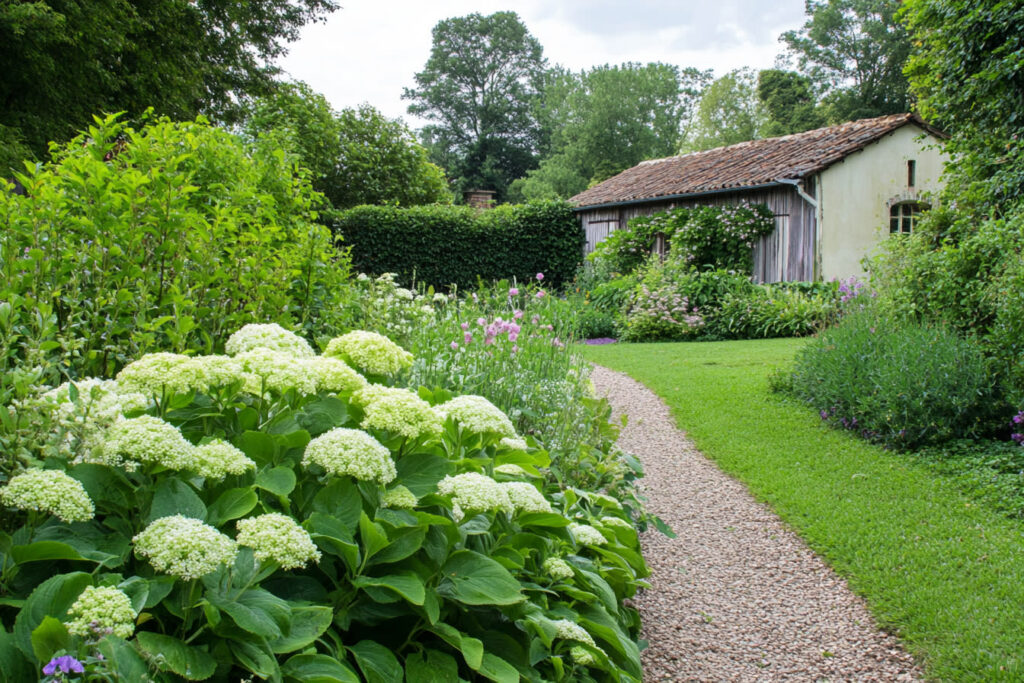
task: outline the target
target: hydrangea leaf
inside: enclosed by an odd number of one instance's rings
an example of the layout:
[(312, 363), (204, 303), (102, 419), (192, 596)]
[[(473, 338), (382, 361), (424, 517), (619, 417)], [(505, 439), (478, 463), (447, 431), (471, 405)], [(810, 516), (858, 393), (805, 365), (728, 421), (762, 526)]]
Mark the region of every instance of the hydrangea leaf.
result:
[(281, 667), (281, 671), (287, 681), (299, 681), (303, 683), (361, 683), (361, 679), (347, 664), (327, 655), (313, 654), (300, 654), (292, 657)]
[(292, 652), (303, 649), (314, 642), (329, 628), (333, 620), (333, 608), (325, 606), (293, 607), (291, 615), (291, 627), (285, 635), (278, 639), (270, 642), (270, 647), (274, 653), (281, 654)]
[(403, 670), (395, 655), (386, 647), (374, 641), (363, 640), (348, 648), (352, 653), (357, 663), (368, 683), (391, 683), (402, 680)]
[(452, 554), (442, 568), (443, 578), (438, 588), (438, 593), (468, 605), (509, 605), (519, 603), (525, 599), (521, 592), (519, 582), (498, 562), (479, 553), (468, 550), (461, 550)]
[(166, 671), (170, 671), (189, 680), (204, 680), (212, 676), (216, 668), (216, 662), (212, 656), (203, 650), (189, 646), (179, 639), (156, 633), (143, 631), (137, 634), (137, 643), (143, 651), (155, 657), (159, 669)]
[(429, 649), (422, 653), (412, 653), (405, 660), (405, 677), (406, 683), (457, 683), (459, 679), (458, 672), (458, 665), (455, 659), (449, 655), (437, 650)]
[(38, 661), (43, 662), (49, 661), (55, 653), (68, 647), (70, 636), (64, 624), (52, 616), (48, 616), (32, 631), (31, 638), (32, 648)]
[(147, 521), (151, 522), (161, 518), (180, 514), (185, 517), (201, 520), (205, 520), (207, 516), (207, 509), (203, 502), (189, 485), (177, 478), (171, 477), (160, 482), (156, 488)]
[(28, 657), (34, 661), (35, 657), (31, 640), (31, 634), (42, 622), (46, 616), (65, 614), (87, 585), (92, 585), (92, 576), (83, 572), (75, 572), (51, 577), (35, 588), (24, 604), (15, 621), (14, 632), (17, 647)]

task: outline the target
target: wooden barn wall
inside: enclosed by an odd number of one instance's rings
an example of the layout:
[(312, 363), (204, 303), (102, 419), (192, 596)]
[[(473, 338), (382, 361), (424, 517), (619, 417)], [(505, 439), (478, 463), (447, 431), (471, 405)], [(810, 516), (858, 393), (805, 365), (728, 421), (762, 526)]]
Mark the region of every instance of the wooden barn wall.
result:
[(744, 202), (754, 204), (766, 204), (776, 217), (776, 229), (768, 236), (760, 239), (754, 248), (754, 278), (756, 282), (809, 281), (814, 279), (815, 243), (815, 210), (790, 187), (780, 187), (753, 191), (721, 194), (669, 202), (657, 202), (581, 212), (580, 216), (587, 238), (586, 248), (587, 254), (614, 230), (625, 228), (632, 218), (680, 207), (737, 205)]

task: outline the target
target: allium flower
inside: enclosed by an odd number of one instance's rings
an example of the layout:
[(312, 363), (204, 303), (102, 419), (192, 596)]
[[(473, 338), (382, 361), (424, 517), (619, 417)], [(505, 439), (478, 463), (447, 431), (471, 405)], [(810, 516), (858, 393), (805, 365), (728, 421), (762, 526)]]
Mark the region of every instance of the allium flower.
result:
[(564, 581), (574, 578), (574, 569), (566, 562), (562, 558), (550, 557), (543, 562), (542, 569), (553, 579), (557, 581)]
[(537, 281), (541, 281), (544, 279), (544, 275), (542, 272), (538, 272), (536, 275), (536, 277)]
[(110, 633), (120, 638), (130, 638), (134, 631), (137, 614), (128, 595), (116, 588), (87, 586), (69, 610), (69, 615), (74, 618), (67, 625), (68, 633), (84, 637), (95, 637)]
[(370, 401), (365, 408), (365, 416), (360, 425), (364, 428), (371, 428), (385, 430), (411, 438), (441, 434), (442, 422), (438, 415), (429, 404), (411, 391), (398, 389), (379, 396)]
[(340, 393), (357, 391), (367, 385), (365, 378), (339, 359), (321, 356), (307, 360), (306, 364), (316, 383), (317, 391), (324, 391)]
[(542, 299), (546, 294), (543, 290), (539, 290), (535, 295), (537, 299)]
[(372, 332), (362, 331), (353, 331), (331, 340), (324, 352), (324, 356), (346, 357), (362, 372), (377, 375), (393, 375), (412, 364), (413, 356), (386, 337)]
[(601, 524), (605, 526), (619, 527), (621, 528), (632, 529), (633, 527), (629, 522), (621, 518), (612, 516), (605, 516), (600, 519)]
[(125, 366), (117, 375), (119, 390), (126, 392), (136, 392), (151, 396), (158, 396), (165, 392), (172, 393), (182, 393), (205, 388), (207, 384), (200, 366), (187, 356), (171, 353), (152, 353), (143, 356), (137, 360)]
[(467, 322), (461, 322), (460, 327), (463, 331), (467, 331), (469, 327), (469, 323)]
[(418, 501), (417, 497), (406, 487), (402, 485), (398, 485), (393, 488), (386, 491), (381, 498), (381, 503), (383, 507), (398, 509), (412, 509), (417, 505)]
[(74, 657), (69, 655), (63, 655), (51, 659), (42, 669), (43, 674), (47, 676), (53, 676), (59, 672), (64, 674), (77, 673), (84, 673), (84, 667), (82, 663)]
[(451, 476), (447, 476), (438, 483), (437, 490), (439, 494), (452, 496), (453, 505), (460, 513), (463, 511), (473, 513), (495, 510), (513, 513), (515, 509), (504, 486), (493, 479), (482, 474), (470, 472)]
[(573, 523), (569, 525), (569, 530), (578, 543), (586, 545), (604, 545), (607, 541), (601, 532), (592, 526)]
[(502, 484), (509, 499), (518, 512), (529, 513), (548, 513), (553, 511), (550, 503), (534, 485), (524, 482), (509, 482)]
[(585, 629), (569, 619), (561, 619), (553, 622), (557, 629), (556, 637), (561, 639), (578, 641), (591, 646), (596, 646), (594, 639)]
[(459, 343), (456, 341), (452, 341), (449, 347), (453, 350), (458, 350), (459, 348)]
[(274, 323), (268, 324), (247, 324), (230, 336), (225, 345), (225, 349), (228, 354), (233, 356), (259, 348), (267, 349), (300, 358), (307, 358), (315, 355), (314, 351), (306, 340), (298, 335)]
[(105, 442), (102, 447), (102, 461), (114, 465), (122, 463), (130, 470), (138, 463), (152, 463), (172, 470), (188, 469), (193, 463), (195, 447), (185, 439), (174, 426), (156, 417), (145, 415), (123, 420), (113, 425), (107, 432)]
[(517, 296), (519, 293), (519, 289), (514, 287), (509, 289), (509, 295), (511, 296)]
[(260, 561), (269, 560), (275, 561), (284, 569), (295, 569), (304, 567), (310, 562), (318, 562), (321, 556), (309, 534), (290, 517), (277, 513), (270, 513), (255, 517), (239, 520), (236, 524), (238, 531), (236, 543), (253, 549), (255, 558)]
[(516, 433), (513, 424), (505, 414), (484, 397), (473, 395), (464, 395), (452, 399), (443, 404), (436, 406), (435, 410), (442, 421), (450, 417), (457, 421), (461, 428), (476, 433), (495, 433), (505, 437), (515, 437)]
[(283, 393), (293, 388), (301, 394), (306, 395), (315, 393), (317, 389), (316, 378), (308, 366), (306, 360), (270, 349), (260, 347), (238, 354), (237, 358), (246, 374), (244, 388), (246, 392), (259, 396), (262, 390), (267, 390)]
[(199, 578), (216, 570), (220, 565), (233, 563), (238, 552), (235, 541), (199, 520), (177, 515), (156, 519), (133, 539), (136, 554), (147, 558), (155, 570), (189, 580)]
[(256, 463), (250, 459), (240, 450), (228, 442), (218, 439), (196, 447), (193, 452), (192, 464), (189, 469), (207, 478), (220, 479), (229, 474), (237, 475), (256, 468)]
[(95, 511), (94, 505), (81, 483), (59, 470), (30, 469), (11, 478), (4, 487), (0, 489), (0, 501), (9, 506), (27, 511), (49, 512), (65, 522), (87, 521), (93, 518)]
[(302, 463), (305, 467), (314, 464), (321, 466), (330, 474), (336, 476), (350, 476), (358, 480), (375, 481), (385, 485), (390, 482), (398, 475), (389, 450), (367, 433), (359, 430), (340, 428), (335, 428), (317, 437), (307, 444)]

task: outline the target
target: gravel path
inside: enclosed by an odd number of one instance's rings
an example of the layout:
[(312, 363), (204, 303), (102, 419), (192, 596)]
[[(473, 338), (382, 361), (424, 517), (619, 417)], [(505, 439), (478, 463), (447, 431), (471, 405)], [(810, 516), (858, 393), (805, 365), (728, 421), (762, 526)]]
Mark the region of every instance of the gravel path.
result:
[(755, 501), (743, 485), (718, 470), (674, 425), (667, 407), (650, 390), (627, 376), (598, 366), (591, 375), (598, 394), (609, 398), (617, 413), (627, 413), (630, 421), (618, 440), (622, 447), (638, 456), (645, 466), (644, 490), (650, 512), (660, 516), (678, 535), (670, 540), (654, 530), (641, 536), (643, 551), (651, 570), (651, 587), (636, 598), (649, 646), (642, 655), (646, 681), (917, 681), (922, 673), (893, 637), (878, 630), (861, 599), (764, 505)]

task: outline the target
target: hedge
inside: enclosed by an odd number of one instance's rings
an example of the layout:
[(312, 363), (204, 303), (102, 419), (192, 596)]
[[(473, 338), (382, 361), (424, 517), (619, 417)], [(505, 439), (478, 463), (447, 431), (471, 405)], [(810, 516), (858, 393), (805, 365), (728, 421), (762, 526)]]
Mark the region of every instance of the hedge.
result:
[(539, 271), (545, 274), (545, 283), (555, 287), (571, 279), (582, 260), (585, 234), (569, 203), (560, 201), (541, 201), (520, 205), (504, 205), (484, 211), (462, 206), (426, 206), (402, 208), (386, 206), (362, 206), (326, 214), (328, 223), (350, 249), (353, 269), (370, 274), (395, 273), (404, 284), (415, 282), (442, 288), (453, 284), (461, 288), (474, 287), (479, 277), (486, 281), (515, 277), (520, 280), (534, 278)]

